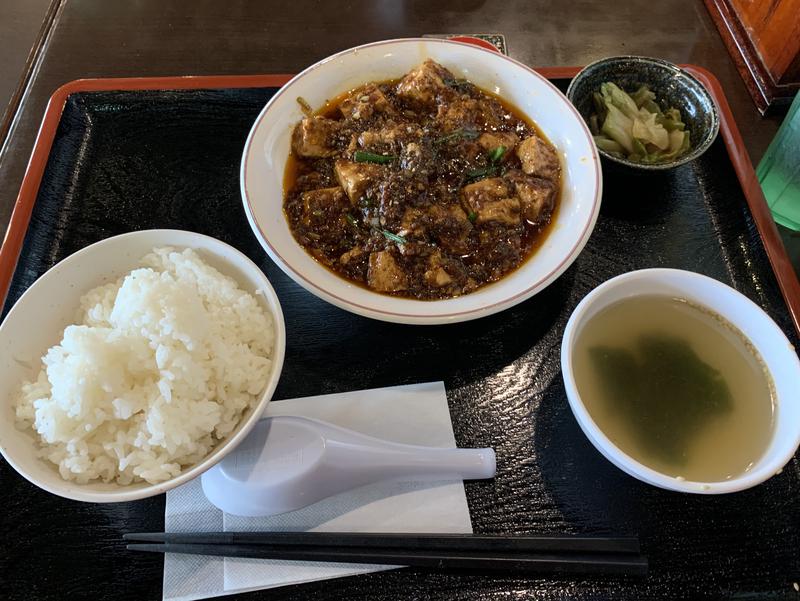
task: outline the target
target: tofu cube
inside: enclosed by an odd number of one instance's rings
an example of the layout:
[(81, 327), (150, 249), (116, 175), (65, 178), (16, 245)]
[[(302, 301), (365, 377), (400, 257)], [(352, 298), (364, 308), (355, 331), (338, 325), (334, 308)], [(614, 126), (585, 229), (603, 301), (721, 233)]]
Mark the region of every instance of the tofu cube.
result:
[(435, 287), (442, 287), (450, 284), (454, 281), (444, 268), (442, 260), (441, 253), (436, 252), (430, 256), (428, 263), (429, 263), (429, 268), (423, 273), (423, 278), (428, 285)]
[(303, 204), (303, 211), (302, 222), (308, 227), (321, 224), (328, 223), (332, 220), (340, 218), (341, 214), (349, 208), (344, 191), (339, 187), (332, 187), (304, 192), (301, 196)]
[(381, 178), (385, 171), (385, 169), (379, 165), (367, 163), (359, 163), (343, 160), (337, 160), (334, 167), (335, 173), (338, 181), (354, 206), (363, 196), (369, 187)]
[(560, 165), (558, 157), (553, 148), (540, 138), (534, 135), (527, 138), (519, 145), (516, 152), (522, 164), (522, 169), (526, 174), (541, 177), (548, 179), (556, 179), (560, 170)]
[(511, 192), (505, 181), (501, 178), (488, 178), (464, 187), (461, 191), (462, 205), (468, 214), (475, 213), (475, 224), (482, 224), (492, 222), (513, 225), (521, 224), (521, 207), (519, 199), (511, 196)]
[(555, 184), (552, 180), (526, 175), (518, 170), (508, 171), (504, 177), (509, 181), (514, 188), (516, 195), (520, 200), (523, 217), (529, 222), (535, 224), (547, 218), (554, 208), (554, 202), (557, 190)]
[(505, 150), (504, 158), (510, 155), (519, 141), (518, 136), (512, 132), (485, 132), (478, 137), (477, 142), (485, 151), (490, 152), (502, 146)]
[(304, 118), (295, 128), (292, 137), (292, 148), (298, 156), (309, 158), (320, 158), (334, 156), (338, 152), (334, 146), (335, 136), (341, 127), (337, 121), (317, 116)]
[(374, 84), (369, 84), (354, 91), (350, 95), (340, 106), (340, 110), (344, 117), (350, 119), (369, 119), (375, 112), (388, 113), (394, 112), (390, 104), (381, 90)]
[(369, 265), (367, 275), (367, 282), (370, 287), (379, 292), (394, 292), (407, 289), (408, 285), (408, 280), (407, 275), (399, 266), (390, 251), (381, 251), (371, 253), (369, 259)]
[(453, 79), (453, 75), (445, 68), (432, 60), (428, 59), (418, 67), (408, 73), (399, 83), (396, 90), (399, 97), (413, 105), (425, 108), (433, 108), (436, 104), (437, 95), (450, 89), (444, 80)]

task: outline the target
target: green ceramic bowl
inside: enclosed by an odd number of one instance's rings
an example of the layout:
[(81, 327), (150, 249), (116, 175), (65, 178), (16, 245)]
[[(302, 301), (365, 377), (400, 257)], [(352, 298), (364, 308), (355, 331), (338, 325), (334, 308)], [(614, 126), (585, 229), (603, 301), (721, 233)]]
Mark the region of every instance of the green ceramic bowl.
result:
[(690, 134), (690, 151), (672, 161), (653, 164), (643, 164), (617, 157), (599, 149), (599, 153), (605, 160), (641, 171), (664, 171), (692, 161), (704, 153), (716, 138), (719, 130), (719, 117), (716, 106), (708, 91), (695, 77), (671, 63), (658, 59), (634, 56), (618, 56), (600, 60), (588, 65), (575, 76), (567, 91), (567, 97), (577, 109), (587, 123), (594, 109), (591, 95), (600, 89), (600, 84), (611, 81), (627, 92), (634, 92), (639, 86), (647, 84), (656, 95), (656, 102), (664, 109), (671, 107), (679, 109)]

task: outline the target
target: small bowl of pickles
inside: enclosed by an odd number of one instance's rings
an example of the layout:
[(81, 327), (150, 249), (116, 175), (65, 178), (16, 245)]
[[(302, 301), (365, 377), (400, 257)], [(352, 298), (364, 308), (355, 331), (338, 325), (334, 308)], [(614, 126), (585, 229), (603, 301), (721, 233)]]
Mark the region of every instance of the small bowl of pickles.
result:
[(588, 65), (574, 77), (567, 91), (567, 97), (588, 124), (599, 152), (603, 158), (615, 164), (642, 171), (662, 171), (674, 168), (694, 160), (705, 152), (715, 140), (719, 130), (719, 117), (715, 103), (700, 81), (674, 64), (663, 60), (636, 56), (621, 56), (602, 59)]

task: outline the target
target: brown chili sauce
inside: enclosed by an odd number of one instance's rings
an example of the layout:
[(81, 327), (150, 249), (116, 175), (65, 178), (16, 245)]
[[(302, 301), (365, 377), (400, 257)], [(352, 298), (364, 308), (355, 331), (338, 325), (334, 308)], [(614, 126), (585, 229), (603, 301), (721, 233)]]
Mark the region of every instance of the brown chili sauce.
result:
[(428, 60), (401, 79), (367, 84), (329, 101), (316, 114), (310, 114), (294, 128), (291, 151), (284, 177), (284, 212), (296, 241), (319, 262), (345, 279), (381, 293), (424, 300), (453, 298), (505, 277), (532, 255), (545, 239), (558, 206), (561, 187), (561, 168), (555, 149), (533, 123), (508, 102), (464, 80), (456, 79), (446, 68)]

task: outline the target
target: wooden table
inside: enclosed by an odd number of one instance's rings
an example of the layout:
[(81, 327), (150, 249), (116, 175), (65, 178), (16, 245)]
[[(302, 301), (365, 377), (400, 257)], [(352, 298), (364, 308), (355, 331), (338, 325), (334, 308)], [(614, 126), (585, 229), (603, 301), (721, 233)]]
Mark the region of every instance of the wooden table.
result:
[[(48, 9), (51, 4), (51, 0), (5, 0), (0, 11), (0, 44), (3, 54), (0, 63), (0, 123), (4, 123), (12, 117), (18, 103), (17, 93), (21, 92), (26, 82), (22, 75), (27, 73), (35, 57), (38, 53), (37, 37), (44, 28)], [(0, 142), (3, 138), (3, 129), (0, 129)]]
[(559, 2), (557, 10), (546, 0), (508, 0), (502, 3), (459, 0), (428, 2), (421, 0), (354, 0), (345, 4), (294, 0), (290, 2), (250, 2), (246, 0), (195, 0), (189, 4), (175, 0), (141, 0), (121, 3), (102, 0), (62, 0), (45, 46), (34, 66), (35, 72), (17, 114), (17, 121), (0, 159), (0, 231), (5, 229), (47, 100), (58, 86), (76, 78), (160, 75), (240, 74), (294, 72), (341, 49), (376, 40), (444, 32), (497, 32), (505, 34), (512, 57), (535, 66), (580, 65), (607, 55), (636, 54), (656, 56), (680, 63), (695, 63), (712, 71), (721, 80), (754, 163), (760, 158), (777, 129), (781, 117), (760, 117), (701, 0), (629, 1), (617, 7), (599, 1)]
[[(60, 5), (18, 112), (16, 123), (0, 156), (0, 228), (5, 229), (47, 100), (56, 87), (75, 78), (158, 75), (292, 73), (338, 50), (374, 40), (447, 32), (498, 32), (506, 35), (511, 56), (532, 65), (580, 65), (607, 55), (638, 54), (657, 56), (679, 63), (694, 63), (708, 68), (720, 78), (752, 158), (758, 161), (777, 128), (779, 118), (760, 118), (701, 1), (664, 0), (630, 0), (624, 3), (523, 1), (487, 2), (472, 0), (429, 2), (421, 0), (371, 2), (367, 0), (333, 3), (294, 0), (285, 2), (138, 0), (134, 2), (109, 2), (105, 0), (64, 0)], [(63, 501), (64, 516), (36, 510), (27, 498), (6, 499), (0, 523), (7, 544), (0, 558), (0, 597), (11, 599), (155, 599), (160, 594), (160, 558), (137, 560), (130, 574), (113, 574), (113, 580), (130, 582), (127, 590), (110, 588), (111, 573), (94, 574), (81, 558), (81, 546), (118, 552), (120, 532), (141, 526), (141, 515), (163, 513), (163, 497), (141, 501), (131, 513), (127, 504), (95, 506)], [(39, 551), (52, 559), (49, 570), (30, 574), (25, 555), (15, 555), (13, 541), (35, 536), (52, 545)], [(325, 598), (357, 598), (360, 591), (350, 578), (326, 589)], [(536, 589), (505, 591), (500, 597), (535, 598)], [(430, 598), (427, 591), (416, 586), (396, 598)], [(476, 598), (453, 577), (452, 587), (461, 599)], [(71, 579), (72, 588), (64, 589), (60, 575), (66, 571), (86, 576)], [(289, 592), (262, 593), (258, 598), (284, 598)], [(68, 541), (60, 533), (67, 518), (72, 536)], [(5, 465), (7, 478), (22, 479)], [(75, 530), (86, 533), (85, 540), (74, 539)], [(38, 516), (21, 520), (19, 515)]]

